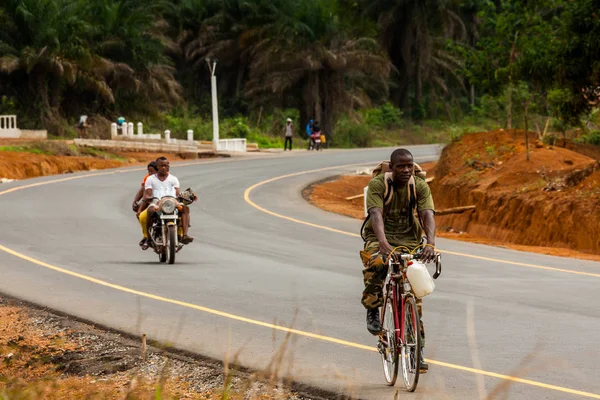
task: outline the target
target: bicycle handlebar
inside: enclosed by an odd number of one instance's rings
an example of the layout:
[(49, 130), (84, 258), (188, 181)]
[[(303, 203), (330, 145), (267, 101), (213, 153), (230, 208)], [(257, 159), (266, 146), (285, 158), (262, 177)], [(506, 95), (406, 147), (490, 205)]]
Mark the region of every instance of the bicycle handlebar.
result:
[[(433, 279), (437, 279), (441, 274), (442, 268), (441, 259), (441, 255), (440, 253), (436, 253), (435, 258), (436, 270), (434, 274), (433, 275)], [(420, 254), (400, 254), (399, 257), (402, 260), (406, 261), (413, 260), (413, 259), (417, 260), (420, 258)]]

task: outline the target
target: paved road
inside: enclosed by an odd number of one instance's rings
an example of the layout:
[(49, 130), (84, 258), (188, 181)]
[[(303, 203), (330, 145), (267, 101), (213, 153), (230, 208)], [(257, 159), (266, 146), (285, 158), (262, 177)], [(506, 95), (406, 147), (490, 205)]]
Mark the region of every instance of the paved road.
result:
[[(374, 350), (375, 340), (366, 332), (360, 300), (361, 287), (360, 240), (356, 235), (361, 222), (319, 210), (302, 200), (299, 191), (311, 182), (332, 175), (356, 170), (359, 163), (370, 165), (389, 156), (388, 149), (239, 157), (233, 159), (177, 165), (171, 169), (185, 187), (192, 186), (201, 199), (192, 206), (192, 233), (197, 240), (179, 253), (175, 266), (160, 264), (153, 252), (138, 249), (140, 234), (129, 204), (144, 172), (139, 170), (108, 171), (43, 178), (1, 185), (0, 192), (26, 185), (38, 185), (0, 195), (0, 291), (115, 328), (169, 342), (178, 347), (220, 359), (237, 357), (243, 364), (254, 367), (266, 366), (284, 341), (287, 326), (299, 331), (291, 337), (280, 373), (291, 373), (297, 380), (331, 390), (339, 390), (369, 399), (393, 399), (395, 389), (384, 386), (379, 356)], [(424, 299), (430, 372), (420, 380), (417, 398), (475, 399), (505, 382), (511, 399), (564, 399), (600, 396), (600, 316), (599, 301), (600, 263), (547, 256), (439, 239), (438, 247), (448, 252), (444, 255), (444, 271), (433, 294)], [(435, 158), (437, 147), (417, 146), (411, 149), (419, 161)], [(527, 382), (503, 381), (496, 374), (520, 378)], [(290, 176), (264, 183), (260, 182), (284, 175)], [(416, 396), (400, 391), (400, 397)]]

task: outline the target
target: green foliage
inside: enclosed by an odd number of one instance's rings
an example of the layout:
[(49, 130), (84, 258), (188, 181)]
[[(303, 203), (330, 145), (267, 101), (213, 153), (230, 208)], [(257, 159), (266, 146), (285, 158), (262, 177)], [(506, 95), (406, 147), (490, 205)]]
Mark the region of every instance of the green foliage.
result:
[(278, 136), (279, 137), (274, 137), (265, 135), (255, 130), (249, 132), (247, 139), (250, 142), (258, 144), (259, 148), (283, 148), (284, 143), (282, 138)]
[[(254, 129), (269, 137), (281, 136), (286, 118), (292, 118), (296, 134), (301, 134), (309, 119), (319, 119), (324, 132), (333, 137), (332, 145), (354, 146), (398, 142), (384, 137), (384, 132), (398, 132), (419, 120), (429, 141), (459, 138), (466, 125), (480, 126), (478, 120), (493, 120), (497, 126), (522, 126), (525, 104), (537, 123), (551, 115), (563, 131), (580, 124), (598, 98), (596, 90), (600, 77), (600, 22), (596, 0), (393, 1), (381, 0), (230, 0), (4, 0), (0, 6), (0, 113), (17, 115), (22, 128), (47, 128), (50, 135), (77, 136), (72, 126), (80, 114), (100, 114), (112, 120), (118, 115), (139, 116), (151, 133), (171, 129), (173, 137), (184, 138), (187, 130), (193, 128), (195, 139), (212, 139), (210, 75), (205, 59), (218, 59), (216, 71), (222, 137), (248, 137)], [(600, 126), (584, 120), (586, 130), (597, 130)], [(444, 121), (439, 127), (425, 126), (433, 121)]]
[(600, 130), (596, 130), (584, 134), (576, 140), (580, 143), (585, 143), (600, 146)]
[(487, 141), (485, 149), (486, 153), (492, 157), (494, 157), (498, 154), (497, 153), (495, 145), (487, 145)]
[(239, 117), (235, 117), (231, 122), (231, 128), (230, 128), (227, 136), (235, 138), (247, 138), (248, 134), (250, 133), (250, 129), (244, 120)]
[(369, 132), (369, 127), (365, 124), (354, 122), (346, 118), (340, 120), (336, 126), (335, 133), (335, 142), (332, 144), (336, 147), (346, 148), (367, 147), (371, 146), (373, 137)]
[(399, 127), (402, 122), (402, 111), (388, 102), (377, 108), (368, 109), (364, 111), (364, 120), (367, 125), (371, 127), (384, 128), (390, 129)]

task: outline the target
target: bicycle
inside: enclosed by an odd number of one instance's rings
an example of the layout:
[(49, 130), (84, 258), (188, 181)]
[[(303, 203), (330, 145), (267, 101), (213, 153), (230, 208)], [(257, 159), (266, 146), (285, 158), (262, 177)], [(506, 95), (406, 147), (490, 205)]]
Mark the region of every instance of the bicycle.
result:
[[(384, 375), (388, 385), (393, 386), (397, 379), (399, 358), (402, 366), (402, 375), (406, 389), (410, 392), (415, 391), (419, 378), (421, 359), (421, 348), (422, 344), (420, 315), (416, 305), (416, 298), (406, 275), (406, 271), (408, 267), (408, 261), (419, 258), (419, 255), (408, 254), (394, 255), (395, 248), (388, 258), (388, 271), (384, 284), (384, 302), (381, 308), (381, 319), (384, 329), (378, 340), (378, 349), (382, 356)], [(437, 279), (441, 273), (441, 255), (437, 252), (435, 257), (436, 269), (433, 278)]]

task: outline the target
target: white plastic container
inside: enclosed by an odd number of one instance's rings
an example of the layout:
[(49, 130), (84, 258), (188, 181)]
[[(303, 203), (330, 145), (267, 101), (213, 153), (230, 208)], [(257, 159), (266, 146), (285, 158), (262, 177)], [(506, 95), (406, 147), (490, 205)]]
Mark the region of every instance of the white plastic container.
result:
[(433, 292), (435, 288), (434, 282), (425, 265), (417, 260), (411, 260), (407, 268), (406, 275), (412, 287), (414, 293), (417, 298), (421, 298)]

